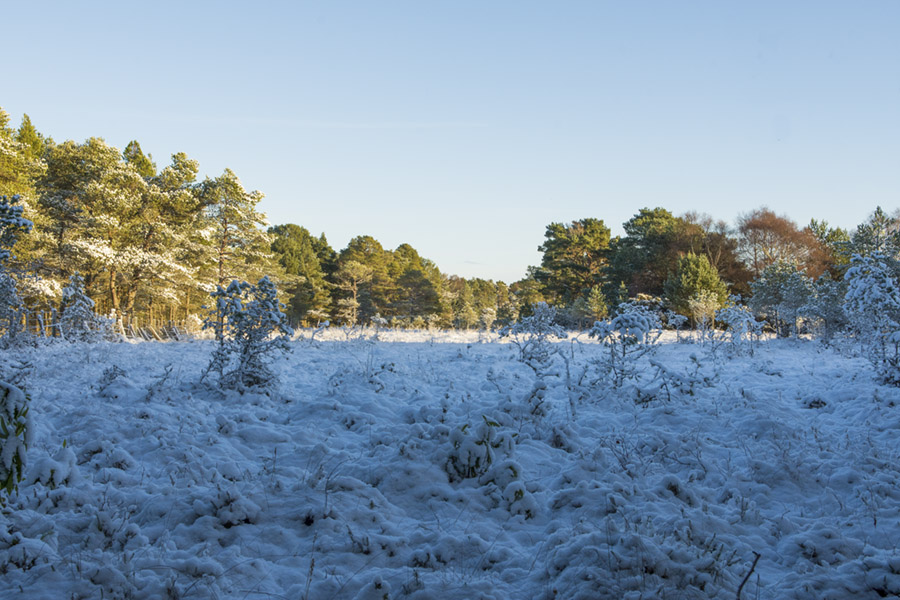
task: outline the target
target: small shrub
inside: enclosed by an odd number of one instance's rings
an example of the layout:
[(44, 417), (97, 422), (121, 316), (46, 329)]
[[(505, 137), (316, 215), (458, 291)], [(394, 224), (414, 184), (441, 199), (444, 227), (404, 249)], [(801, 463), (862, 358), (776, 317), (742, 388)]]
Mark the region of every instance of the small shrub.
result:
[(5, 382), (0, 382), (0, 507), (5, 503), (4, 495), (7, 496), (17, 489), (18, 482), (23, 479), (27, 459), (26, 450), (31, 441), (33, 429), (30, 425), (29, 412), (29, 397), (20, 388)]
[(725, 326), (727, 340), (733, 355), (740, 355), (746, 353), (753, 357), (754, 352), (753, 341), (762, 334), (763, 323), (756, 320), (752, 312), (745, 306), (738, 304), (740, 298), (732, 296), (730, 306), (720, 309), (716, 313), (716, 320)]
[(111, 321), (94, 313), (95, 302), (87, 296), (84, 285), (84, 278), (77, 272), (70, 277), (68, 284), (62, 290), (61, 314), (59, 324), (61, 336), (66, 340), (74, 342), (96, 342), (115, 339)]
[(452, 481), (479, 477), (488, 472), (498, 453), (502, 456), (507, 456), (511, 454), (515, 444), (512, 434), (503, 431), (498, 423), (483, 416), (483, 422), (473, 429), (467, 423), (456, 429), (449, 435), (452, 446), (446, 465), (446, 470)]
[(219, 373), (219, 384), (222, 388), (243, 391), (251, 389), (268, 387), (276, 381), (275, 373), (268, 367), (272, 355), (291, 351), (288, 342), (293, 333), (282, 310), (285, 306), (278, 300), (276, 287), (267, 277), (263, 277), (255, 286), (234, 280), (225, 290), (220, 286), (211, 294), (217, 304), (204, 324), (204, 329), (213, 329), (218, 345), (204, 374), (204, 379), (211, 370)]
[(600, 378), (609, 381), (615, 389), (621, 387), (627, 380), (637, 378), (637, 360), (655, 350), (655, 343), (659, 337), (660, 320), (656, 312), (641, 304), (635, 303), (623, 303), (618, 307), (616, 316), (610, 320), (598, 321), (590, 331), (590, 336), (598, 339), (607, 351), (604, 356), (595, 362), (600, 372)]

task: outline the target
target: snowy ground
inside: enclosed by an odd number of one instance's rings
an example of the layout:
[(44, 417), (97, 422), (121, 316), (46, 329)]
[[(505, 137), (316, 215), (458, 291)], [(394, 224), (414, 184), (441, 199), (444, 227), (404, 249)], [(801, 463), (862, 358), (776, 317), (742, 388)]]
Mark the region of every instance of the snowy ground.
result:
[[(276, 364), (282, 380), (276, 395), (221, 393), (199, 382), (212, 342), (56, 345), (0, 353), (0, 365), (24, 359), (34, 365), (28, 379), (36, 436), (29, 453), (29, 478), (0, 514), (0, 598), (206, 598), (373, 599), (734, 598), (757, 553), (761, 556), (742, 590), (741, 598), (876, 598), (900, 595), (900, 390), (876, 385), (868, 363), (809, 342), (766, 341), (752, 357), (685, 343), (663, 343), (653, 360), (692, 383), (639, 403), (629, 394), (579, 376), (602, 350), (582, 339), (560, 343), (573, 378), (548, 377), (546, 390), (536, 389), (534, 371), (517, 360), (516, 346), (483, 335), (383, 334), (380, 342), (329, 332), (294, 342), (294, 353)], [(114, 365), (126, 373), (102, 386), (103, 373)], [(487, 438), (493, 461), (485, 466), (485, 443)]]

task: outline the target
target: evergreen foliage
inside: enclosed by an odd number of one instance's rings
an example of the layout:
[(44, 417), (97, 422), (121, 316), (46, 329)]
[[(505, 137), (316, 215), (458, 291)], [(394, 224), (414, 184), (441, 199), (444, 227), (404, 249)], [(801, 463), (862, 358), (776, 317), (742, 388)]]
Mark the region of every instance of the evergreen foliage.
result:
[(844, 302), (848, 287), (845, 279), (833, 280), (829, 274), (824, 274), (817, 279), (813, 286), (812, 293), (806, 305), (800, 307), (800, 316), (818, 327), (822, 339), (828, 343), (833, 338), (849, 324), (844, 306)]
[[(173, 154), (170, 165), (160, 169), (134, 139), (121, 152), (98, 137), (58, 143), (38, 131), (26, 114), (17, 130), (10, 126), (10, 116), (0, 109), (0, 195), (21, 194), (17, 203), (5, 198), (0, 205), (0, 256), (17, 274), (22, 311), (47, 311), (58, 303), (60, 290), (73, 272), (82, 275), (84, 292), (101, 314), (115, 314), (122, 330), (161, 318), (182, 324), (194, 316), (208, 291), (233, 279), (254, 280), (270, 272), (288, 301), (290, 321), (312, 326), (331, 319), (348, 324), (368, 324), (378, 316), (391, 326), (492, 327), (530, 316), (533, 305), (546, 301), (559, 309), (560, 320), (573, 327), (585, 327), (631, 297), (665, 295), (676, 311), (691, 313), (690, 306), (721, 306), (725, 292), (749, 294), (750, 273), (758, 274), (756, 308), (768, 311), (782, 336), (802, 317), (821, 325), (829, 338), (843, 326), (839, 289), (821, 278), (814, 293), (805, 285), (810, 300), (797, 309), (794, 300), (803, 299), (803, 284), (772, 305), (762, 272), (779, 261), (793, 264), (808, 277), (827, 272), (836, 283), (848, 267), (851, 255), (880, 252), (894, 277), (900, 275), (900, 219), (880, 208), (851, 234), (814, 219), (804, 228), (764, 207), (740, 217), (735, 231), (708, 216), (689, 213), (677, 217), (663, 207), (643, 208), (623, 225), (625, 236), (613, 239), (603, 220), (593, 218), (547, 225), (541, 245), (541, 262), (524, 279), (510, 283), (446, 275), (408, 243), (389, 251), (370, 235), (355, 236), (340, 253), (299, 225), (287, 224), (264, 230), (265, 216), (257, 210), (263, 194), (245, 190), (233, 171), (226, 169), (221, 176), (198, 183), (199, 164), (182, 153)], [(9, 257), (9, 246), (25, 231), (24, 220), (12, 227), (10, 216), (21, 218), (23, 209), (34, 229), (17, 247), (18, 258)], [(797, 313), (789, 327), (775, 308)], [(19, 276), (27, 266), (35, 271), (27, 280)]]
[(600, 219), (586, 218), (569, 224), (553, 223), (547, 226), (544, 243), (537, 249), (543, 253), (541, 265), (534, 273), (535, 280), (540, 284), (542, 293), (546, 299), (556, 305), (569, 305), (579, 298), (586, 298), (592, 289), (603, 284), (610, 240), (610, 231)]
[(895, 277), (900, 276), (900, 212), (890, 216), (879, 205), (866, 222), (858, 225), (849, 242), (844, 247), (848, 263), (853, 255), (864, 257), (878, 253)]
[(270, 388), (278, 381), (269, 364), (275, 354), (290, 351), (289, 340), (293, 333), (282, 310), (284, 306), (278, 299), (275, 285), (265, 276), (255, 285), (234, 280), (224, 290), (220, 285), (211, 295), (216, 304), (204, 325), (204, 329), (213, 329), (218, 344), (203, 378), (211, 371), (219, 373), (219, 387), (243, 392), (248, 390)]
[(689, 253), (680, 258), (677, 263), (676, 269), (668, 278), (665, 285), (665, 295), (668, 302), (675, 311), (686, 316), (692, 316), (697, 320), (695, 299), (703, 295), (709, 296), (712, 311), (702, 311), (707, 316), (724, 305), (728, 295), (727, 286), (720, 279), (717, 271), (710, 263), (706, 256)]
[(502, 337), (509, 337), (517, 347), (519, 351), (519, 359), (533, 369), (539, 378), (548, 375), (552, 365), (552, 360), (557, 351), (552, 342), (566, 338), (566, 331), (558, 322), (558, 312), (556, 308), (542, 302), (533, 306), (530, 315), (525, 317), (502, 332)]
[(7, 262), (11, 257), (11, 249), (23, 233), (32, 231), (33, 223), (22, 216), (24, 209), (21, 205), (17, 205), (20, 199), (19, 195), (10, 197), (0, 196), (0, 264)]
[(861, 343), (868, 348), (869, 357), (879, 374), (887, 383), (900, 384), (900, 288), (893, 276), (886, 257), (883, 253), (876, 251), (867, 256), (854, 255), (845, 277), (847, 284), (844, 310)]
[(17, 132), (9, 126), (10, 116), (0, 107), (0, 195), (29, 194), (33, 186), (33, 181), (42, 171), (44, 167), (41, 157), (34, 154), (32, 148), (27, 142), (19, 141)]
[(5, 499), (17, 489), (17, 485), (24, 477), (27, 460), (27, 447), (32, 443), (33, 429), (29, 415), (29, 398), (23, 390), (9, 383), (0, 381), (0, 508), (5, 504)]
[(617, 389), (624, 385), (627, 381), (636, 379), (638, 372), (637, 360), (655, 350), (655, 343), (658, 338), (661, 326), (659, 315), (647, 306), (636, 302), (628, 302), (618, 306), (614, 318), (596, 322), (590, 332), (590, 336), (597, 339), (607, 351), (594, 361), (599, 371), (599, 379)]
[(15, 139), (20, 144), (26, 158), (31, 161), (40, 161), (43, 157), (46, 151), (52, 144), (52, 140), (48, 140), (36, 130), (29, 116), (25, 114), (16, 133)]
[(111, 329), (109, 321), (99, 316), (94, 312), (95, 304), (93, 300), (87, 296), (84, 285), (84, 278), (77, 272), (70, 276), (68, 284), (63, 288), (59, 325), (61, 336), (68, 341), (77, 342), (94, 342), (112, 338)]
[(128, 144), (123, 152), (123, 157), (126, 163), (132, 165), (142, 178), (147, 179), (156, 176), (156, 166), (152, 159), (152, 155), (145, 155), (142, 150), (138, 141), (132, 139)]
[(304, 228), (294, 224), (287, 224), (269, 228), (269, 233), (273, 236), (271, 249), (288, 276), (297, 276), (296, 280), (288, 281), (286, 290), (290, 296), (288, 313), (291, 318), (312, 325), (328, 319), (331, 306), (330, 284), (326, 279), (327, 274), (324, 265), (334, 261), (334, 252), (325, 239), (324, 234), (319, 238), (315, 238)]
[(754, 339), (759, 337), (762, 332), (762, 323), (756, 320), (751, 310), (747, 307), (739, 303), (740, 298), (732, 296), (729, 300), (728, 305), (716, 311), (715, 319), (724, 325), (732, 354), (738, 355), (744, 353), (745, 349), (752, 357), (754, 350), (753, 345)]
[(247, 192), (233, 171), (226, 169), (222, 175), (214, 179), (206, 179), (200, 187), (200, 196), (205, 207), (205, 216), (209, 223), (216, 282), (221, 287), (229, 280), (268, 271), (272, 264), (270, 236), (260, 228), (266, 225), (265, 215), (255, 209), (264, 196), (260, 191)]
[(755, 313), (769, 322), (779, 337), (787, 337), (800, 333), (798, 320), (802, 315), (802, 308), (807, 304), (813, 293), (812, 281), (802, 273), (796, 264), (779, 261), (765, 267), (758, 278), (751, 283), (753, 294), (748, 304)]
[(611, 246), (612, 256), (610, 267), (610, 283), (617, 286), (622, 283), (626, 286), (629, 296), (644, 294), (660, 297), (664, 292), (664, 284), (670, 272), (675, 270), (676, 261), (679, 255), (690, 248), (690, 234), (697, 234), (700, 228), (689, 228), (687, 223), (675, 217), (668, 210), (658, 207), (653, 209), (643, 208), (631, 219), (622, 225), (627, 236), (615, 239)]

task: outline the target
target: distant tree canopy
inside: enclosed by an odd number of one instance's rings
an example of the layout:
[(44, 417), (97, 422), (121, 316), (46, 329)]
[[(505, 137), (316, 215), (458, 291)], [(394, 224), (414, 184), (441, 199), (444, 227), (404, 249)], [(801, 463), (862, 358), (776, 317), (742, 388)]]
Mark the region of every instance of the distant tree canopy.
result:
[[(316, 236), (301, 225), (290, 223), (269, 227), (259, 206), (264, 194), (246, 190), (232, 169), (198, 182), (199, 162), (177, 152), (163, 168), (133, 139), (121, 152), (98, 137), (58, 143), (38, 130), (26, 114), (18, 128), (11, 127), (9, 115), (0, 108), (0, 196), (20, 195), (17, 204), (34, 227), (19, 239), (4, 269), (30, 275), (19, 279), (23, 301), (34, 312), (58, 308), (62, 288), (76, 272), (97, 311), (114, 316), (121, 326), (150, 319), (180, 322), (202, 311), (211, 291), (236, 279), (256, 281), (266, 274), (277, 284), (292, 323), (312, 326), (327, 321), (345, 325), (384, 323), (407, 327), (491, 328), (513, 323), (539, 302), (550, 302), (569, 326), (585, 327), (615, 311), (619, 303), (630, 298), (653, 299), (687, 315), (701, 296), (706, 305), (721, 305), (727, 294), (758, 295), (756, 306), (772, 314), (785, 331), (796, 301), (818, 276), (815, 287), (833, 295), (853, 255), (880, 254), (895, 274), (900, 275), (900, 218), (879, 208), (851, 233), (814, 219), (804, 228), (763, 206), (740, 217), (735, 227), (694, 212), (677, 217), (663, 207), (643, 208), (622, 225), (625, 234), (614, 238), (603, 220), (591, 217), (546, 225), (539, 265), (528, 267), (526, 277), (510, 284), (446, 274), (409, 243), (388, 250), (372, 235), (358, 235), (337, 252), (322, 234)], [(790, 299), (777, 297), (783, 280), (796, 284)]]

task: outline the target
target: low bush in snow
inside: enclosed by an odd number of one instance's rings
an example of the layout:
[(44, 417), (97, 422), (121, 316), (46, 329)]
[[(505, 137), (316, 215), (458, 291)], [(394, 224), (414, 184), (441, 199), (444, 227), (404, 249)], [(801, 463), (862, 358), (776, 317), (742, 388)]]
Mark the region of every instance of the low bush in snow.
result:
[(204, 377), (211, 371), (219, 373), (219, 385), (225, 389), (244, 391), (254, 388), (266, 388), (276, 381), (275, 373), (268, 366), (273, 355), (291, 351), (288, 342), (293, 332), (282, 309), (284, 305), (278, 300), (276, 287), (267, 277), (263, 277), (255, 286), (244, 282), (232, 281), (225, 290), (220, 286), (211, 294), (216, 303), (214, 308), (204, 325), (204, 329), (212, 329), (218, 343)]
[(754, 341), (758, 341), (762, 332), (763, 322), (757, 321), (750, 309), (738, 303), (740, 298), (732, 297), (730, 306), (720, 309), (716, 313), (716, 320), (725, 326), (725, 339), (732, 354), (737, 355), (748, 354), (753, 357), (754, 349)]
[(599, 379), (619, 389), (627, 380), (634, 380), (638, 374), (637, 360), (653, 351), (660, 334), (660, 321), (657, 313), (642, 304), (634, 303), (624, 303), (619, 306), (615, 318), (595, 323), (589, 334), (592, 337), (598, 339), (605, 349), (605, 353), (593, 362), (599, 371)]
[(4, 503), (4, 494), (7, 496), (17, 489), (18, 482), (23, 479), (27, 458), (26, 452), (33, 429), (29, 422), (29, 399), (25, 392), (12, 384), (0, 381), (0, 506)]
[(70, 278), (68, 284), (62, 289), (62, 299), (59, 326), (61, 336), (68, 341), (77, 342), (95, 342), (118, 339), (113, 330), (113, 324), (111, 320), (97, 315), (94, 311), (95, 302), (85, 293), (84, 280), (77, 271)]
[(501, 337), (509, 337), (519, 350), (519, 360), (533, 369), (539, 378), (550, 374), (556, 349), (552, 342), (566, 337), (565, 329), (557, 323), (557, 309), (543, 302), (534, 304), (532, 314), (524, 318), (501, 332)]
[(451, 449), (444, 467), (452, 481), (461, 481), (467, 479), (477, 479), (478, 483), (487, 488), (487, 493), (512, 514), (520, 514), (528, 518), (534, 517), (536, 505), (520, 477), (523, 468), (513, 458), (515, 447), (515, 436), (498, 422), (483, 416), (483, 422), (473, 429), (467, 423), (450, 432)]

